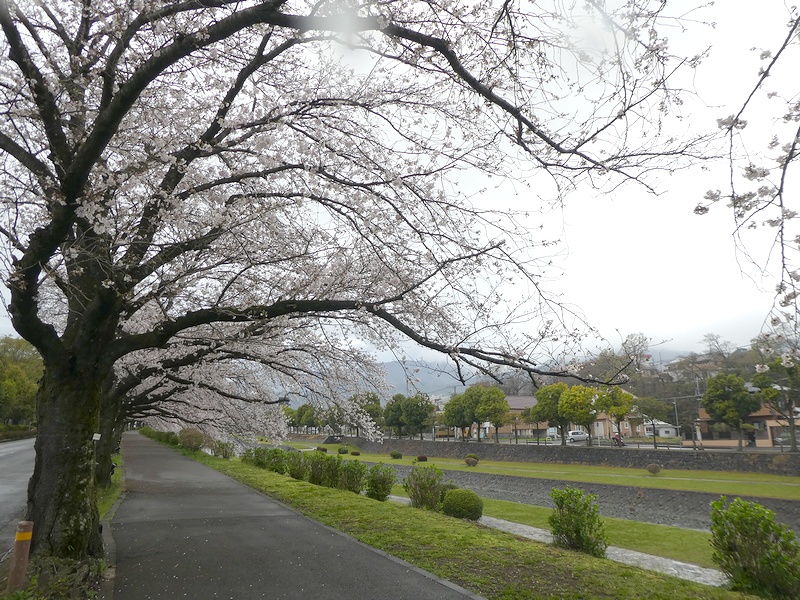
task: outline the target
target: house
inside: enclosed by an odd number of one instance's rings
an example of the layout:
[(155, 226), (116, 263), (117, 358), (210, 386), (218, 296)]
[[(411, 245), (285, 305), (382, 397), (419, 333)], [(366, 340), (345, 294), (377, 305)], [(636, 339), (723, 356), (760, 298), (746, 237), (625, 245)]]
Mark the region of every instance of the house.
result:
[[(621, 434), (623, 438), (630, 437), (649, 437), (653, 435), (653, 425), (650, 423), (643, 423), (632, 414), (620, 422)], [(609, 416), (601, 412), (593, 425), (592, 437), (599, 439), (609, 439), (617, 433), (617, 428), (616, 424)], [(675, 437), (679, 435), (675, 425), (658, 420), (655, 420), (655, 427), (658, 437)]]
[[(780, 447), (787, 444), (789, 439), (789, 424), (777, 412), (763, 404), (759, 410), (749, 415), (744, 419), (745, 423), (753, 427), (752, 431), (745, 432), (744, 441), (745, 445), (760, 448)], [(708, 414), (704, 408), (700, 408), (697, 426), (699, 433), (698, 437), (705, 448), (729, 448), (738, 447), (739, 439), (739, 432), (713, 420)], [(795, 408), (796, 415), (800, 420), (800, 409)]]

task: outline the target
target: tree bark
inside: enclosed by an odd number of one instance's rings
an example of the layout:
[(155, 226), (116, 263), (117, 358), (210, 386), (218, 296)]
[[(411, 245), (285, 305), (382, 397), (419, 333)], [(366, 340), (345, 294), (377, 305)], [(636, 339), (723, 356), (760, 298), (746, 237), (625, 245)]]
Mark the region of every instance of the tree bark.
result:
[(125, 419), (124, 412), (118, 402), (109, 401), (104, 393), (100, 415), (99, 432), (101, 436), (100, 440), (96, 442), (95, 463), (95, 474), (96, 482), (99, 487), (108, 487), (111, 483), (112, 463), (112, 457), (119, 445), (121, 440), (122, 427)]
[(29, 483), (27, 519), (33, 522), (32, 552), (66, 558), (78, 559), (103, 556), (103, 547), (99, 527), (94, 467), (95, 461), (95, 443), (92, 438), (99, 428), (100, 378), (88, 379), (75, 372), (64, 373), (57, 370), (45, 370), (37, 399), (37, 420), (36, 459), (34, 472)]

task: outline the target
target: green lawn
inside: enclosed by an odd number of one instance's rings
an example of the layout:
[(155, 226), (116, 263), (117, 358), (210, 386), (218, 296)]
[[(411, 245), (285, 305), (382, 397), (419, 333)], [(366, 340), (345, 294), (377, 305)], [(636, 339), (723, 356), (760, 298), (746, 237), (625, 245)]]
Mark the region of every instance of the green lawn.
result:
[[(800, 500), (800, 477), (769, 474), (665, 469), (655, 476), (648, 473), (643, 466), (639, 469), (568, 464), (510, 462), (483, 460), (475, 467), (467, 467), (462, 459), (428, 457), (428, 462), (445, 470), (477, 472), (535, 478), (554, 479), (572, 482), (605, 484), (711, 493), (716, 495), (745, 496), (794, 500)], [(390, 458), (391, 445), (388, 441), (386, 454), (362, 453), (358, 458), (367, 462), (384, 462), (388, 464), (411, 465), (414, 457), (410, 456), (395, 460)], [(328, 444), (329, 452), (336, 452), (341, 444)], [(292, 447), (309, 448), (307, 443), (289, 443)], [(480, 449), (472, 445), (469, 450), (480, 455)], [(343, 458), (357, 458), (347, 454)]]
[[(610, 544), (614, 546), (710, 568), (718, 568), (711, 558), (710, 533), (681, 528), (608, 517), (603, 517)], [(548, 518), (552, 512), (551, 508), (507, 501), (483, 498), (484, 506), (484, 515), (550, 531)], [(392, 490), (392, 495), (408, 497), (401, 484), (396, 484)]]
[(615, 598), (647, 598), (651, 600), (745, 598), (749, 597), (725, 590), (700, 585), (606, 560), (558, 549), (469, 522), (391, 502), (382, 503), (348, 492), (316, 486), (244, 464), (237, 459), (227, 461), (201, 453), (191, 453), (191, 457), (283, 502), (312, 518), (346, 533), (364, 542), (492, 599), (518, 600), (548, 598), (586, 599)]
[(117, 466), (112, 477), (112, 481), (111, 486), (104, 488), (98, 488), (98, 508), (101, 521), (120, 496), (122, 492), (123, 464), (123, 459), (121, 454), (117, 454), (112, 457), (113, 461)]

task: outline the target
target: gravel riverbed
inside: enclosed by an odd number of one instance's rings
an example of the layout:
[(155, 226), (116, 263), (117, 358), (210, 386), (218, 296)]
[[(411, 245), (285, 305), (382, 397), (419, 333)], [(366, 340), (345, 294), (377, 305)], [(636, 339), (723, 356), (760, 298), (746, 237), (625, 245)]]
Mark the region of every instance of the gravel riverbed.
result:
[[(604, 516), (693, 529), (708, 530), (710, 526), (710, 502), (719, 498), (714, 494), (589, 483), (571, 483), (558, 480), (542, 479), (459, 471), (445, 471), (444, 481), (451, 481), (458, 486), (471, 489), (483, 497), (548, 507), (553, 507), (549, 494), (553, 487), (563, 488), (569, 485), (597, 495), (600, 513)], [(800, 534), (800, 502), (796, 501), (743, 497), (743, 499), (757, 502), (775, 512), (775, 518)], [(398, 483), (405, 478), (411, 467), (392, 465), (398, 470)]]

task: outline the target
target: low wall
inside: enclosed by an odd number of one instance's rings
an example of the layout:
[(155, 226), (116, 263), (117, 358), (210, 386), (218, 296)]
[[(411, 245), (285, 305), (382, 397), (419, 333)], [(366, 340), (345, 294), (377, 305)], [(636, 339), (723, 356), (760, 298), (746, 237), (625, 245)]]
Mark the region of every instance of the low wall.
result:
[(407, 456), (423, 455), (452, 458), (462, 458), (469, 453), (474, 453), (483, 459), (509, 461), (597, 465), (634, 468), (644, 468), (647, 464), (656, 463), (667, 469), (676, 469), (772, 473), (782, 475), (800, 475), (800, 454), (767, 452), (703, 451), (684, 449), (661, 450), (649, 449), (590, 447), (574, 444), (567, 445), (499, 444), (488, 442), (458, 442), (393, 439), (378, 443), (357, 438), (347, 440), (365, 451), (387, 454), (395, 449)]

